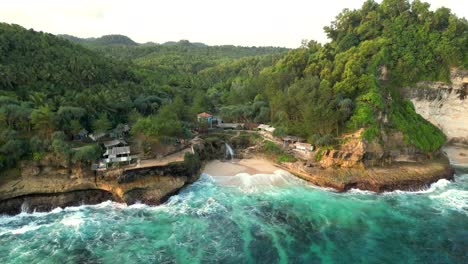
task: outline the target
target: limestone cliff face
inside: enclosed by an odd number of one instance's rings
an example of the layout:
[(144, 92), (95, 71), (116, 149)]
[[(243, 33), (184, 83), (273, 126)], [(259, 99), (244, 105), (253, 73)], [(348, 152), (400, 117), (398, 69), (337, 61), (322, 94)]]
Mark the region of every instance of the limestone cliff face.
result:
[(65, 168), (56, 163), (44, 162), (24, 161), (21, 167), (21, 175), (13, 179), (0, 183), (0, 214), (14, 214), (24, 211), (47, 211), (57, 207), (76, 206), (82, 204), (94, 204), (109, 200), (131, 204), (139, 202), (155, 205), (162, 203), (170, 196), (178, 191), (186, 185), (196, 180), (198, 176), (199, 164), (191, 164), (184, 162), (176, 162), (163, 165), (144, 168), (137, 168), (115, 169), (94, 173), (88, 167), (76, 166)]
[(414, 87), (409, 87), (404, 89), (404, 96), (412, 101), (416, 110), (421, 116), (441, 129), (446, 135), (449, 141), (468, 143), (468, 70), (451, 69), (451, 83), (435, 82), (420, 82)]
[(341, 141), (343, 142), (338, 149), (331, 149), (322, 152), (322, 157), (319, 162), (322, 168), (338, 167), (345, 168), (365, 168), (388, 165), (394, 162), (417, 162), (425, 160), (428, 156), (419, 151), (416, 147), (405, 144), (402, 132), (394, 131), (389, 134), (382, 133), (382, 139), (369, 142), (362, 138), (363, 128), (358, 131), (342, 136)]

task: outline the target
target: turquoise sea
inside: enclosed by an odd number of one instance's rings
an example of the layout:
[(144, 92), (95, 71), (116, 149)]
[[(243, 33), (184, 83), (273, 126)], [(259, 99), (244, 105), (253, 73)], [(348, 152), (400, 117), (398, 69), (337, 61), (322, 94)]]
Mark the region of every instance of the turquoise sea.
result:
[(458, 173), (455, 182), (441, 180), (422, 191), (412, 192), (399, 191), (381, 194), (358, 191), (339, 193), (315, 187), (284, 172), (278, 171), (274, 174), (253, 176), (242, 174), (235, 176), (236, 185), (231, 185), (223, 178), (203, 174), (196, 183), (188, 187), (161, 206), (152, 207), (140, 204), (129, 206), (111, 202), (90, 206), (86, 205), (54, 210), (48, 213), (24, 213), (14, 216), (0, 216), (0, 263), (238, 263), (468, 263), (468, 174)]

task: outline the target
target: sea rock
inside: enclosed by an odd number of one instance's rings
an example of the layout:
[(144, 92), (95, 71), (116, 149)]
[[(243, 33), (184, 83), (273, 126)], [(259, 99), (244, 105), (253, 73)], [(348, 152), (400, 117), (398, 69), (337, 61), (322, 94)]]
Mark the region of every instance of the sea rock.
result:
[(84, 204), (95, 204), (110, 200), (115, 200), (112, 193), (101, 190), (90, 189), (88, 190), (82, 190), (60, 193), (61, 192), (55, 193), (39, 194), (20, 196), (4, 200), (0, 200), (0, 213), (5, 214), (17, 214), (21, 212), (29, 212), (27, 213), (49, 211), (60, 206), (62, 208), (70, 206), (78, 206)]

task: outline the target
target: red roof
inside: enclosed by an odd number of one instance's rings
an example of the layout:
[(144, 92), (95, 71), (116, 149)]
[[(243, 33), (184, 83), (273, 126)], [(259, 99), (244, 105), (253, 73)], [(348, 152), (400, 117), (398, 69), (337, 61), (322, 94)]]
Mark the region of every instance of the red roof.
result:
[(208, 117), (212, 117), (212, 115), (208, 113), (204, 112), (202, 113), (200, 113), (196, 116), (201, 117), (206, 117), (204, 118)]

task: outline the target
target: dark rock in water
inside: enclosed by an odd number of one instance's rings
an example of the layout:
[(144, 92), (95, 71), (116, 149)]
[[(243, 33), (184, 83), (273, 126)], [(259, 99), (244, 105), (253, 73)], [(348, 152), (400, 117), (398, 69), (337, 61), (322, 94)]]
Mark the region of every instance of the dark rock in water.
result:
[(271, 235), (267, 230), (258, 225), (253, 225), (250, 231), (253, 238), (249, 245), (249, 250), (251, 251), (253, 259), (262, 260), (262, 263), (278, 263), (280, 259), (278, 249), (274, 246), (275, 244)]
[(6, 200), (0, 201), (0, 212), (7, 214), (17, 214), (23, 211), (30, 213), (33, 212), (42, 212), (49, 211), (57, 207), (78, 206), (84, 204), (97, 204), (109, 200), (116, 200), (112, 194), (112, 193), (102, 190), (83, 190), (79, 191), (75, 191), (62, 193), (44, 194), (33, 194), (25, 196), (16, 197)]

